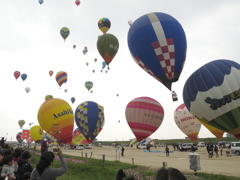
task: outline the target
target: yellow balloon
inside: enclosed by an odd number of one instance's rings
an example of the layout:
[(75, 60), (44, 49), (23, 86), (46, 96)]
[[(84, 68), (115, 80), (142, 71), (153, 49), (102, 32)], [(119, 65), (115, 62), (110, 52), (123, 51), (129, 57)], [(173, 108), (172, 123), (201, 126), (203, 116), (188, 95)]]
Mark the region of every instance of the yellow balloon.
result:
[(19, 120), (18, 123), (20, 126), (21, 129), (22, 127), (25, 123), (25, 121), (23, 120)]
[(44, 135), (43, 130), (40, 125), (37, 125), (33, 126), (30, 130), (30, 135), (34, 141), (37, 141), (42, 139), (43, 135)]
[(45, 97), (45, 101), (46, 100), (53, 98), (53, 96), (51, 95), (46, 95)]
[(216, 128), (207, 124), (202, 121), (198, 121), (207, 128), (212, 134), (216, 136), (218, 140), (222, 140), (223, 138), (224, 131), (223, 133), (223, 131)]

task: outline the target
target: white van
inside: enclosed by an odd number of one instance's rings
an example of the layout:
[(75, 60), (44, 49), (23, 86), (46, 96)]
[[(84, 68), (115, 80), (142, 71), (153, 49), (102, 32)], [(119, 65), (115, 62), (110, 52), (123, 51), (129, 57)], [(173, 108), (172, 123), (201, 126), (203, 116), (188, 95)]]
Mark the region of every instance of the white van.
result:
[(79, 144), (76, 146), (76, 150), (83, 150), (84, 149), (84, 145), (83, 144)]
[(203, 142), (198, 142), (198, 147), (205, 147), (205, 143)]
[(233, 154), (240, 155), (240, 142), (231, 142), (231, 153)]
[(138, 149), (146, 149), (147, 148), (147, 144), (139, 144), (138, 147)]

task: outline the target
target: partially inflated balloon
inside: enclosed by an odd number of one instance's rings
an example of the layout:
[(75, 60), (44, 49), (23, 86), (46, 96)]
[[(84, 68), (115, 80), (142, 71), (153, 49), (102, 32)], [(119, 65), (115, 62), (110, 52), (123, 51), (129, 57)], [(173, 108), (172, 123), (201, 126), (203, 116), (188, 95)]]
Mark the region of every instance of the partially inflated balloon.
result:
[(27, 77), (27, 73), (26, 75), (25, 73), (21, 75), (21, 79), (24, 81), (25, 81)]
[(20, 127), (21, 129), (25, 123), (25, 120), (19, 120), (18, 123)]
[(67, 27), (63, 27), (62, 29), (61, 27), (60, 33), (61, 35), (64, 40), (65, 43), (66, 38), (69, 36), (70, 32), (68, 28)]
[(104, 114), (103, 110), (104, 108), (96, 103), (91, 101), (87, 101), (82, 103), (76, 108), (75, 115), (75, 121), (78, 127), (86, 139), (87, 139), (88, 143), (90, 143), (95, 139), (98, 134), (99, 129), (101, 128), (104, 122)]
[(125, 111), (125, 115), (129, 126), (139, 142), (144, 139), (148, 137), (158, 129), (162, 123), (164, 116), (164, 110), (160, 103), (157, 101), (149, 97), (140, 97), (135, 99), (134, 99), (128, 103), (128, 104)]
[(30, 131), (30, 135), (34, 141), (37, 141), (42, 139), (43, 135), (44, 135), (43, 130), (41, 127), (42, 126), (36, 125), (32, 127), (31, 127)]
[(175, 122), (181, 131), (186, 135), (193, 141), (195, 142), (197, 140), (198, 134), (200, 130), (201, 126), (201, 124), (198, 120), (198, 119), (189, 112), (185, 105), (186, 104), (180, 104), (182, 105), (178, 106), (174, 112), (174, 118)]
[(71, 99), (72, 104), (73, 103), (75, 102), (75, 98), (73, 96)]
[(49, 72), (50, 78), (53, 74), (53, 71), (51, 69)]
[(229, 60), (221, 59), (212, 61), (204, 65), (197, 70), (189, 77), (184, 86), (183, 93), (183, 99), (186, 106), (190, 112), (194, 115), (201, 121), (209, 125), (228, 133), (233, 135), (240, 140), (240, 73), (240, 64)]
[(86, 83), (85, 81), (85, 87), (89, 90), (93, 87), (93, 83), (91, 81), (87, 81)]
[(16, 80), (20, 77), (21, 73), (19, 71), (15, 71), (14, 74), (14, 76)]
[(80, 0), (76, 0), (75, 3), (78, 7), (80, 4)]
[(79, 129), (78, 128), (74, 130), (72, 138), (72, 143), (73, 145), (84, 144), (88, 144), (87, 140), (86, 139)]
[(25, 90), (27, 93), (31, 90), (30, 89), (29, 87), (26, 87)]
[(114, 35), (110, 34), (105, 34), (100, 37), (99, 38), (97, 42), (97, 48), (100, 54), (106, 63), (108, 65), (109, 65), (117, 53), (119, 48), (119, 44), (118, 40)]
[(72, 109), (70, 105), (65, 101), (61, 99), (53, 98), (44, 102), (39, 109), (38, 114), (38, 121), (40, 125), (43, 129), (44, 130), (51, 135), (61, 142), (70, 143), (71, 143), (72, 138), (72, 134), (74, 122), (74, 117)]
[(129, 49), (133, 58), (138, 65), (149, 74), (160, 82), (170, 90), (172, 83), (178, 81), (179, 77), (181, 73), (185, 62), (187, 45), (185, 33), (180, 23), (176, 19), (169, 15), (161, 12), (155, 13), (150, 13), (143, 16), (137, 19), (130, 27), (128, 33), (128, 43)]
[(56, 80), (59, 86), (61, 87), (62, 84), (67, 82), (67, 77), (68, 79), (67, 73), (63, 71), (61, 71), (57, 73), (56, 76)]
[(45, 101), (46, 100), (53, 98), (53, 96), (51, 95), (46, 95), (45, 97)]
[(206, 127), (213, 135), (217, 137), (217, 139), (221, 141), (223, 138), (224, 131), (223, 133), (223, 131), (216, 128), (205, 123), (201, 121), (199, 121), (202, 125)]
[(101, 31), (105, 34), (106, 34), (106, 33), (110, 28), (111, 27), (111, 23), (109, 19), (107, 18), (101, 18), (98, 22), (98, 26)]
[(22, 132), (19, 132), (16, 136), (16, 140), (20, 143), (21, 143), (25, 140), (23, 139), (22, 138)]

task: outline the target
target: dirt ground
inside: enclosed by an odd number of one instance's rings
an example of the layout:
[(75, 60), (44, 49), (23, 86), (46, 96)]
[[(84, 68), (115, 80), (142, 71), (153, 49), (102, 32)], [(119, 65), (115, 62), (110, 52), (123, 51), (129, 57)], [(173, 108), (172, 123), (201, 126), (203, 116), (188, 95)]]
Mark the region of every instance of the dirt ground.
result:
[[(176, 168), (185, 173), (194, 173), (189, 167), (189, 156), (190, 152), (184, 152), (176, 151), (172, 152), (168, 158), (165, 153), (148, 152), (144, 152), (144, 150), (140, 150), (135, 148), (125, 147), (125, 157), (120, 157), (120, 161), (123, 162), (132, 164), (132, 158), (134, 158), (134, 165), (141, 165), (150, 167), (154, 169), (159, 168), (163, 166), (163, 162), (167, 162), (168, 167), (172, 167)], [(196, 151), (200, 156), (200, 160), (201, 170), (198, 172), (202, 172), (218, 174), (240, 177), (240, 173), (239, 166), (240, 156), (232, 155), (231, 157), (227, 157), (226, 154), (227, 149), (223, 149), (223, 155), (218, 157), (214, 156), (213, 158), (209, 158), (205, 147), (201, 147)], [(102, 155), (105, 154), (105, 159), (111, 161), (116, 161), (116, 155), (117, 154), (114, 147), (104, 146), (102, 147), (93, 147), (92, 149), (76, 150), (69, 150), (63, 149), (63, 153), (66, 154), (76, 156), (81, 156), (85, 157), (86, 152), (89, 159), (92, 152), (92, 158), (98, 159), (102, 159)], [(164, 147), (158, 147), (155, 150), (152, 146), (151, 151), (164, 151)], [(174, 151), (172, 147), (170, 147), (170, 151)], [(118, 154), (117, 159), (119, 161), (119, 156)]]

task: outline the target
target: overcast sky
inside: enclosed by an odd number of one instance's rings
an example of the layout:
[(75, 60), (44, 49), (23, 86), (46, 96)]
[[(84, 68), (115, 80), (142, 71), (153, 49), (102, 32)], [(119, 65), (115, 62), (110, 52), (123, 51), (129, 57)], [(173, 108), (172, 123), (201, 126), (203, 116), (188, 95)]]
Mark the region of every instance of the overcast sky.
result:
[[(0, 97), (0, 136), (6, 136), (15, 140), (16, 134), (21, 131), (18, 124), (18, 120), (22, 119), (26, 121), (27, 127), (31, 121), (38, 125), (37, 113), (46, 95), (50, 94), (57, 98), (65, 99), (72, 107), (74, 111), (79, 104), (85, 101), (93, 101), (104, 106), (105, 118), (105, 125), (97, 140), (128, 140), (134, 136), (126, 121), (125, 114), (126, 105), (134, 98), (145, 96), (153, 98), (160, 102), (165, 112), (163, 123), (155, 133), (151, 135), (152, 138), (163, 139), (184, 138), (185, 136), (176, 125), (173, 118), (174, 110), (183, 103), (182, 90), (185, 82), (190, 75), (201, 66), (208, 62), (218, 59), (227, 59), (239, 62), (240, 32), (240, 15), (239, 10), (240, 0), (201, 0), (196, 1), (186, 0), (102, 0), (82, 0), (79, 6), (75, 6), (75, 0), (47, 0), (41, 5), (35, 0), (0, 0), (0, 19), (1, 25), (0, 32), (1, 36), (0, 43), (1, 80)], [(127, 36), (129, 28), (128, 21), (133, 21), (141, 16), (152, 12), (164, 12), (174, 17), (180, 22), (186, 34), (187, 40), (187, 54), (185, 66), (178, 82), (174, 83), (172, 88), (178, 93), (179, 101), (173, 102), (171, 96), (171, 92), (163, 85), (148, 74), (137, 65), (130, 55), (127, 43)], [(120, 47), (117, 54), (110, 65), (108, 73), (100, 72), (103, 60), (98, 52), (96, 44), (98, 36), (102, 34), (97, 25), (99, 18), (107, 17), (111, 22), (111, 29), (107, 32), (113, 34), (118, 38)], [(68, 82), (59, 89), (54, 75), (59, 71), (66, 71), (68, 75)], [(61, 27), (68, 27), (71, 31), (65, 43), (60, 35)], [(21, 78), (16, 81), (13, 74), (16, 70), (27, 74), (28, 78), (23, 82)], [(214, 136), (203, 126), (198, 134), (201, 138)], [(84, 86), (85, 81), (92, 81), (94, 85), (92, 95)], [(86, 45), (89, 52), (84, 56), (82, 51)], [(32, 90), (27, 94), (24, 89), (29, 86)], [(69, 99), (74, 96), (76, 100), (73, 105)], [(48, 73), (51, 69), (55, 73), (51, 78)], [(95, 64), (94, 58), (99, 59)], [(63, 89), (69, 90), (66, 94)], [(90, 66), (85, 66), (87, 61)], [(73, 44), (77, 46), (74, 50)]]

